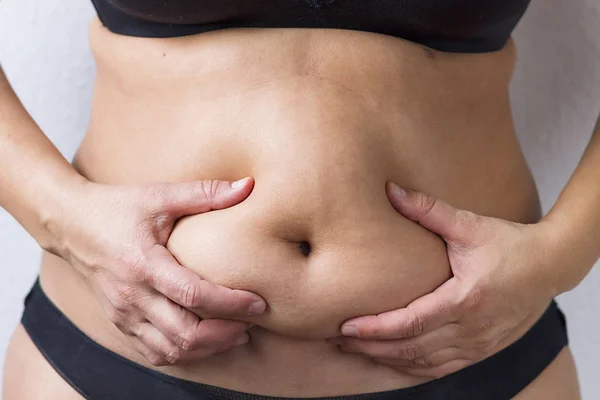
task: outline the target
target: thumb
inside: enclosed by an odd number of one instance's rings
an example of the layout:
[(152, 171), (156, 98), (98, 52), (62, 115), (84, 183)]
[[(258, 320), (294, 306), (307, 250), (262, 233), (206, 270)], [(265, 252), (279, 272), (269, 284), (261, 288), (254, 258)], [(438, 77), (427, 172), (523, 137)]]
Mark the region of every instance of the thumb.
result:
[(443, 325), (455, 321), (455, 307), (458, 290), (458, 282), (455, 278), (451, 278), (432, 292), (416, 299), (404, 308), (382, 313), (377, 315), (365, 316), (354, 318), (345, 322), (341, 328), (343, 335), (358, 337), (365, 339), (396, 339), (417, 336), (432, 331)]
[(458, 209), (438, 199), (420, 192), (409, 190), (405, 190), (401, 188), (393, 182), (388, 182), (386, 189), (390, 202), (394, 209), (407, 218), (419, 224), (425, 228), (439, 235), (446, 241), (468, 242), (474, 235), (475, 219), (479, 216), (468, 211)]
[(188, 215), (202, 213), (214, 210), (227, 208), (235, 205), (246, 199), (253, 189), (254, 183), (252, 177), (246, 177), (235, 182), (218, 180), (207, 180), (164, 185), (165, 197), (164, 209), (175, 219)]

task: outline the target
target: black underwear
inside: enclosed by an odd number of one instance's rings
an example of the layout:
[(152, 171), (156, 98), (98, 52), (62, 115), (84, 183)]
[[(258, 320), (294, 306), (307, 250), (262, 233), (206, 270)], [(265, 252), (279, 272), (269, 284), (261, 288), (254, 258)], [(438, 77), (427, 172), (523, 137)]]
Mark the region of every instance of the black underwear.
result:
[[(61, 376), (67, 382), (86, 399), (99, 400), (284, 400), (291, 398), (270, 397), (244, 393), (176, 378), (150, 369), (133, 362), (101, 346), (84, 334), (53, 304), (37, 281), (25, 300), (25, 309), (21, 321), (32, 340), (46, 359)], [(319, 400), (509, 400), (536, 378), (568, 343), (565, 318), (553, 300), (546, 312), (524, 336), (503, 350), (484, 360), (446, 377), (415, 386), (396, 390), (334, 397), (324, 397)]]

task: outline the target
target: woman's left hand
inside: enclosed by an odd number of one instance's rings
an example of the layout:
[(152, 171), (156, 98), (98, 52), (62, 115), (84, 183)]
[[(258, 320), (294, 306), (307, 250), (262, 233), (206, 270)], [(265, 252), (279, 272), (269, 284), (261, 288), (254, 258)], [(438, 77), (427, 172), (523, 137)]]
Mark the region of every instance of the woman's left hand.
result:
[(486, 358), (506, 345), (511, 336), (542, 313), (552, 297), (559, 294), (557, 290), (559, 271), (564, 268), (557, 256), (561, 241), (551, 223), (519, 224), (496, 218), (486, 217), (452, 207), (448, 204), (419, 192), (405, 191), (392, 183), (387, 184), (388, 197), (393, 207), (404, 216), (440, 236), (445, 241), (453, 277), (432, 292), (413, 301), (404, 308), (375, 315), (353, 318), (342, 325), (342, 336), (329, 340), (348, 352), (361, 353), (374, 360), (413, 375), (439, 378)]

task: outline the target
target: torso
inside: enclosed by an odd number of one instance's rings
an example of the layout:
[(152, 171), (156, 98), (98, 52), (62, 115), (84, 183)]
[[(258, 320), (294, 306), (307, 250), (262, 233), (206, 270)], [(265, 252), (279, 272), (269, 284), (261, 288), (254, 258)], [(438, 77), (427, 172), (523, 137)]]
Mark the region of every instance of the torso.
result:
[[(323, 339), (340, 334), (339, 327), (347, 318), (399, 308), (443, 283), (451, 274), (442, 239), (400, 216), (385, 198), (385, 182), (391, 180), (408, 188), (421, 190), (467, 210), (521, 222), (535, 222), (540, 216), (538, 194), (514, 133), (507, 87), (514, 67), (515, 47), (510, 41), (502, 51), (483, 54), (452, 54), (435, 51), (395, 37), (365, 32), (328, 29), (230, 29), (171, 39), (132, 38), (110, 34), (95, 20), (89, 33), (97, 68), (91, 123), (73, 163), (81, 173), (96, 183), (127, 184), (205, 179), (237, 179), (251, 174), (256, 186), (247, 200), (229, 209), (184, 218), (175, 228), (167, 246), (182, 264), (216, 283), (257, 292), (269, 302), (268, 313), (252, 320), (251, 343), (191, 365), (159, 368), (163, 372), (188, 379), (242, 391), (279, 396), (323, 396), (393, 389), (414, 385), (424, 379), (408, 376), (355, 355), (344, 354)], [(108, 348), (149, 367), (109, 321), (85, 284), (64, 261), (45, 253), (42, 264), (42, 284), (51, 299), (88, 335)], [(313, 248), (309, 257), (302, 254), (298, 243), (307, 240)]]

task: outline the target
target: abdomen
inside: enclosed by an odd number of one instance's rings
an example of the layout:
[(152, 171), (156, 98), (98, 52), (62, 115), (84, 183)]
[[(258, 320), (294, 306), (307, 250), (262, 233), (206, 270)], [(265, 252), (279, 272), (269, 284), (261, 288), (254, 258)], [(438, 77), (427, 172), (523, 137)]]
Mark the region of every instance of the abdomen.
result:
[[(431, 291), (452, 275), (442, 239), (395, 212), (385, 194), (386, 180), (431, 194), (464, 209), (521, 222), (534, 222), (540, 213), (534, 184), (514, 135), (507, 92), (513, 60), (512, 50), (474, 56), (437, 54), (399, 39), (370, 33), (335, 30), (225, 30), (184, 38), (159, 40), (116, 37), (97, 28), (92, 36), (98, 69), (90, 127), (73, 163), (89, 180), (110, 184), (130, 184), (255, 177), (255, 189), (245, 201), (228, 209), (187, 217), (178, 222), (167, 245), (181, 264), (213, 282), (258, 293), (269, 303), (266, 314), (252, 319), (251, 343), (191, 365), (162, 369), (168, 373), (204, 383), (273, 396), (323, 396), (400, 388), (422, 381), (354, 355), (345, 354), (322, 339), (340, 334), (339, 327), (348, 318), (396, 309)], [(68, 276), (71, 270), (45, 255), (43, 281), (52, 299), (87, 333), (102, 344), (138, 362), (145, 363), (103, 316), (90, 291)]]
[(300, 181), (280, 170), (280, 179), (269, 179), (269, 175), (257, 177), (254, 191), (246, 201), (232, 208), (186, 218), (178, 224), (167, 246), (181, 263), (211, 281), (230, 287), (250, 290), (259, 294), (267, 300), (269, 307), (265, 315), (249, 320), (268, 330), (294, 338), (319, 339), (339, 335), (341, 323), (351, 317), (376, 313), (402, 307), (415, 298), (428, 292), (451, 276), (443, 243), (439, 238), (400, 216), (389, 204), (384, 191), (385, 180), (378, 176), (370, 177), (371, 181), (345, 187), (332, 179), (327, 191), (315, 194), (314, 176), (307, 175)]

